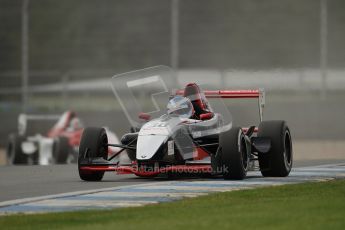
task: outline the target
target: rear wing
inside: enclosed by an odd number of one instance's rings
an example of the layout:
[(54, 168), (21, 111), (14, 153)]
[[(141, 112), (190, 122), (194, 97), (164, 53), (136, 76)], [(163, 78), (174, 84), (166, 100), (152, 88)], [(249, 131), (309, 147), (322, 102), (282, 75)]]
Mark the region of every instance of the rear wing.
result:
[[(254, 89), (252, 90), (204, 90), (203, 92), (207, 99), (208, 98), (231, 98), (238, 99), (245, 98), (243, 99), (249, 98), (258, 99), (258, 103), (260, 120), (261, 122), (263, 119), (263, 110), (265, 103), (265, 93), (264, 89)], [(184, 90), (177, 90), (175, 95), (182, 95), (184, 94)]]
[(27, 130), (27, 124), (29, 120), (45, 120), (56, 121), (62, 116), (60, 115), (41, 115), (27, 114), (23, 114), (23, 113), (18, 116), (18, 133), (21, 135), (25, 135)]

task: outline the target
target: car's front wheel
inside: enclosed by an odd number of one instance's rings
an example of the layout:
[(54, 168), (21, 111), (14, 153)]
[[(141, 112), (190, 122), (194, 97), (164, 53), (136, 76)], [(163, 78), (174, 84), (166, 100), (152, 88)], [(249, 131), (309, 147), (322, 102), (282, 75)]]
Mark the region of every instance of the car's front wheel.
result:
[(84, 129), (81, 139), (79, 150), (78, 163), (78, 167), (79, 175), (82, 180), (89, 181), (101, 181), (104, 175), (104, 171), (89, 171), (81, 169), (81, 163), (84, 159), (100, 157), (106, 160), (108, 155), (108, 140), (105, 128), (87, 127), (89, 128)]

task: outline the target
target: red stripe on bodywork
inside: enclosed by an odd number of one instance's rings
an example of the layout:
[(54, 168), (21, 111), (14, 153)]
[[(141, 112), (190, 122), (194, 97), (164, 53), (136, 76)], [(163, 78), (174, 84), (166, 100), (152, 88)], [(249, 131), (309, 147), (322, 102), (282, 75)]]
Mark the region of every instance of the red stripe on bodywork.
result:
[(202, 164), (204, 165), (180, 165), (161, 167), (154, 171), (142, 171), (136, 167), (134, 166), (83, 166), (79, 169), (85, 172), (100, 171), (114, 171), (118, 173), (119, 174), (134, 174), (138, 176), (153, 177), (158, 175), (159, 174), (168, 172), (181, 173), (210, 173), (212, 170), (211, 165), (207, 164)]

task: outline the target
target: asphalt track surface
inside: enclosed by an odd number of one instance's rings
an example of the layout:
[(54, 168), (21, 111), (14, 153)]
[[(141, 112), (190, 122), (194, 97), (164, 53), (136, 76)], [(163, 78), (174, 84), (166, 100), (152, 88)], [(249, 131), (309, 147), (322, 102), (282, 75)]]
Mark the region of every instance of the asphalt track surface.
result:
[(49, 195), (84, 190), (104, 188), (145, 183), (154, 181), (151, 179), (139, 178), (133, 175), (117, 175), (114, 173), (106, 173), (103, 180), (100, 182), (92, 182), (92, 183), (81, 181), (78, 174), (77, 165), (73, 164), (67, 165), (31, 166), (4, 166), (0, 167), (0, 202), (3, 201), (31, 197)]
[[(84, 190), (100, 189), (120, 186), (124, 186), (148, 183), (156, 183), (169, 180), (166, 178), (153, 178), (149, 179), (143, 178), (139, 178), (134, 175), (118, 175), (110, 172), (106, 173), (104, 179), (100, 182), (85, 182), (80, 180), (79, 177), (76, 165), (71, 164), (69, 165), (34, 166), (4, 166), (0, 167), (0, 202), (18, 199), (72, 192)], [(326, 164), (342, 163), (345, 160), (315, 160), (311, 161), (294, 161), (294, 167), (310, 166)], [(192, 178), (182, 178), (178, 180), (196, 180)]]
[(135, 207), (164, 202), (170, 202), (182, 199), (188, 197), (196, 197), (213, 193), (256, 188), (260, 187), (271, 186), (309, 182), (315, 182), (326, 181), (345, 178), (345, 163), (332, 164), (315, 166), (293, 168), (288, 177), (262, 177), (259, 171), (252, 171), (248, 173), (246, 180), (225, 180), (221, 177), (211, 178), (202, 178), (191, 180), (164, 180), (159, 182), (155, 182), (121, 186), (92, 190), (86, 190), (69, 193), (60, 194), (0, 202), (0, 215), (7, 215), (19, 213), (27, 214), (32, 213), (61, 212), (81, 210), (102, 209), (129, 207)]

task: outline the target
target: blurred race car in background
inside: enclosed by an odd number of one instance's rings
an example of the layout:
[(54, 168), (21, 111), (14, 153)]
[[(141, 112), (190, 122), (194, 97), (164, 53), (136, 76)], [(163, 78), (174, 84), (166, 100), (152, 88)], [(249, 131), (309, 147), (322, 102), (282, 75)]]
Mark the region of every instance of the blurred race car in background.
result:
[[(76, 162), (80, 141), (84, 126), (80, 119), (74, 111), (67, 111), (60, 115), (38, 115), (20, 114), (18, 118), (18, 133), (9, 135), (8, 145), (7, 146), (7, 160), (8, 164), (37, 164), (41, 165), (56, 164), (60, 164)], [(109, 134), (114, 142), (118, 142), (117, 136), (106, 128), (108, 136)], [(52, 126), (52, 128), (47, 128)]]

